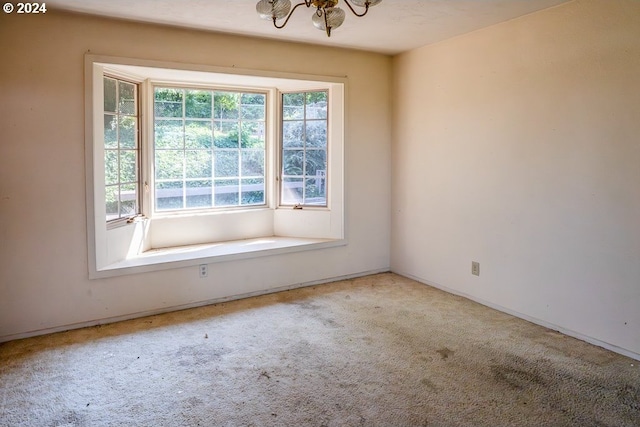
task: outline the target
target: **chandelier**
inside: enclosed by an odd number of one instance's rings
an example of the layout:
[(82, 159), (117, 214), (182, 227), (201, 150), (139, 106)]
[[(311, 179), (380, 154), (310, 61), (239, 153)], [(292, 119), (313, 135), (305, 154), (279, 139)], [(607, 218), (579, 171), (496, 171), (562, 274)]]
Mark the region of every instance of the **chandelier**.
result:
[[(305, 0), (291, 8), (291, 0), (260, 0), (255, 7), (261, 19), (271, 20), (276, 28), (280, 29), (285, 26), (296, 9), (301, 6), (312, 7), (316, 8), (312, 20), (313, 25), (320, 30), (326, 31), (327, 36), (331, 37), (331, 30), (339, 27), (344, 22), (345, 16), (345, 11), (337, 6), (339, 0)], [(378, 4), (383, 0), (350, 0), (355, 6), (364, 8), (364, 12), (358, 13), (350, 3), (349, 0), (343, 0), (353, 14), (359, 17), (366, 15), (370, 7)], [(278, 25), (277, 21), (283, 19), (285, 21)]]

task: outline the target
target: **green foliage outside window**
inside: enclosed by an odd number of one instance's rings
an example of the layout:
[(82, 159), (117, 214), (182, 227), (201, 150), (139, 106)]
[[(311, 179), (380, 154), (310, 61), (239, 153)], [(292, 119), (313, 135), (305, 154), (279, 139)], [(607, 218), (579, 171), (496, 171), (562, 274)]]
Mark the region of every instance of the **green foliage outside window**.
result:
[(155, 156), (156, 208), (160, 210), (260, 204), (265, 203), (265, 108), (266, 94), (157, 87), (154, 92), (155, 132), (154, 138)]

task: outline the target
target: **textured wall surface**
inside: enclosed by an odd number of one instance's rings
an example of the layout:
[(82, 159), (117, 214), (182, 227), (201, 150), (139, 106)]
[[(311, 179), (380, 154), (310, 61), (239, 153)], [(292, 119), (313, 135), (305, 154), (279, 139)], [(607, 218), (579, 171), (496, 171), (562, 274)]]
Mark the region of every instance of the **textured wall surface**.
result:
[[(640, 354), (640, 174), (640, 2), (632, 0), (580, 0), (407, 53), (394, 58), (394, 132), (392, 170), (392, 270), (570, 332)], [(471, 260), (480, 262), (480, 277), (471, 276)]]
[[(3, 100), (0, 111), (0, 339), (45, 329), (156, 310), (237, 295), (389, 268), (390, 132), (390, 56), (261, 40), (96, 18), (50, 11), (43, 15), (21, 16), (14, 14), (0, 16), (0, 90)], [(345, 136), (346, 212), (345, 226), (349, 244), (342, 247), (210, 265), (208, 279), (199, 279), (197, 267), (97, 280), (88, 280), (84, 155), (84, 53), (257, 70), (348, 77), (347, 123)]]

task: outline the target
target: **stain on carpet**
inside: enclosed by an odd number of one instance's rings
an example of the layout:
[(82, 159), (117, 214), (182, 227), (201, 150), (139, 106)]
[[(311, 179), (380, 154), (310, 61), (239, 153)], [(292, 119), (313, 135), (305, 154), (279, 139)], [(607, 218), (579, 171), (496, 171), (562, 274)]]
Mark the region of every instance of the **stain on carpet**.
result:
[(443, 348), (436, 351), (441, 356), (442, 360), (445, 360), (449, 358), (449, 356), (453, 356), (455, 352), (451, 350), (446, 347)]
[(437, 393), (438, 392), (438, 388), (431, 380), (427, 378), (423, 378), (421, 381), (421, 384), (425, 385), (428, 389)]
[(306, 301), (295, 301), (289, 303), (300, 308), (304, 310), (318, 310), (322, 309), (322, 306), (318, 304), (313, 303)]
[(618, 391), (617, 396), (620, 403), (636, 411), (640, 411), (640, 390), (638, 387), (634, 387), (630, 385), (626, 385)]
[(517, 368), (512, 366), (498, 365), (491, 365), (491, 371), (495, 380), (499, 383), (504, 383), (514, 389), (521, 390), (534, 386), (541, 385), (545, 383), (543, 379), (535, 370), (531, 370), (524, 368)]
[(85, 416), (74, 411), (70, 411), (60, 418), (52, 422), (51, 426), (56, 427), (80, 427), (86, 425), (86, 418)]

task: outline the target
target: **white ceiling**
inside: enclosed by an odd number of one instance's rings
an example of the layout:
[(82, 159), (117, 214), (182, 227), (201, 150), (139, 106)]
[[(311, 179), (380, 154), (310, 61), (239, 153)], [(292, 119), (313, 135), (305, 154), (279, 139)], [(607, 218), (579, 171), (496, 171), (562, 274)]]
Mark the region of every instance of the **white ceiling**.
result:
[(298, 8), (285, 28), (281, 30), (274, 29), (270, 22), (259, 19), (255, 10), (256, 0), (47, 0), (47, 7), (132, 20), (268, 38), (360, 49), (388, 54), (394, 54), (436, 42), (566, 2), (571, 0), (386, 0), (371, 9), (366, 17), (358, 18), (351, 14), (345, 4), (340, 4), (347, 14), (344, 24), (332, 32), (331, 38), (311, 25), (312, 11), (303, 6)]

